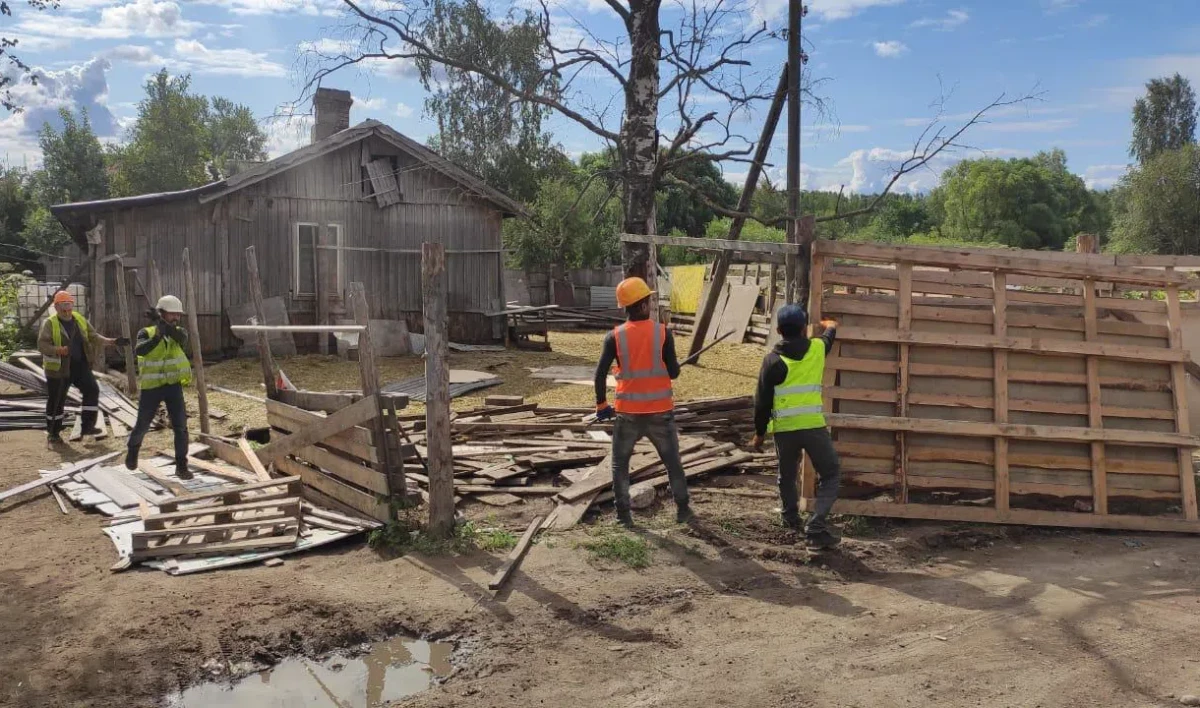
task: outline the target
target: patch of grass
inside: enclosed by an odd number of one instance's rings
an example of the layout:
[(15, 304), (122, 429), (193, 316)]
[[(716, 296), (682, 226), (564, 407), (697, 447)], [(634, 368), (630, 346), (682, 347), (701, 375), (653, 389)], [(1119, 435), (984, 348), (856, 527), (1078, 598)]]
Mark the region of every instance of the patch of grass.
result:
[(891, 525), (888, 519), (876, 517), (844, 515), (830, 515), (829, 521), (842, 529), (845, 534), (858, 537), (867, 537), (880, 535), (890, 529)]
[(720, 528), (727, 533), (735, 537), (742, 537), (743, 530), (739, 523), (734, 519), (726, 518), (717, 519), (717, 523)]
[(595, 540), (582, 543), (581, 546), (587, 550), (592, 558), (619, 562), (630, 568), (637, 569), (647, 568), (650, 564), (650, 546), (644, 538), (624, 533), (611, 533), (599, 536)]
[(509, 551), (517, 545), (518, 537), (510, 531), (498, 528), (476, 529), (470, 521), (460, 527), (461, 535), (464, 540), (468, 540), (478, 549), (489, 552), (500, 552)]
[(397, 520), (371, 532), (368, 536), (369, 547), (396, 555), (403, 555), (413, 552), (429, 555), (463, 554), (478, 550), (493, 552), (505, 552), (516, 546), (518, 539), (514, 534), (504, 529), (492, 528), (480, 529), (472, 521), (457, 525), (450, 539), (436, 539), (428, 535), (413, 509), (397, 508)]

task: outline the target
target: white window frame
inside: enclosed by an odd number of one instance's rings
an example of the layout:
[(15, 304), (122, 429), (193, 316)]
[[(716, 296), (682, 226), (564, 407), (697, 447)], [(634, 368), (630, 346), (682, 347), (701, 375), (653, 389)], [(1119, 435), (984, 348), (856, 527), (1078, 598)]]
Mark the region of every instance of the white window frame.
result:
[(321, 227), (320, 223), (308, 222), (294, 222), (293, 227), (293, 294), (295, 297), (308, 298), (314, 298), (317, 293), (303, 293), (300, 289), (300, 259), (299, 255), (300, 251), (299, 235), (302, 226), (307, 226), (312, 227), (317, 230), (316, 239), (313, 244), (313, 250), (314, 264), (317, 257), (317, 245), (319, 242), (319, 231)]

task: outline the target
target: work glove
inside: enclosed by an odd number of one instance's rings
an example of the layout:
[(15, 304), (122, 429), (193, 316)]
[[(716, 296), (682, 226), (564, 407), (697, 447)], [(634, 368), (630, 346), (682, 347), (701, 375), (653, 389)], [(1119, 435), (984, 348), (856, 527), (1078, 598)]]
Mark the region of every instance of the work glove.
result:
[(159, 316), (158, 311), (154, 308), (147, 309), (145, 314), (150, 322), (154, 323), (159, 320)]
[(615, 418), (615, 411), (612, 406), (606, 403), (597, 404), (596, 417), (596, 422), (602, 422), (609, 421)]
[(837, 328), (838, 324), (837, 320), (833, 319), (821, 319), (820, 323), (824, 329), (830, 329)]
[(749, 444), (752, 449), (757, 452), (761, 452), (763, 448), (764, 440), (762, 435), (755, 434), (752, 438)]
[(130, 343), (130, 339), (126, 337), (118, 337), (115, 341), (115, 345), (118, 347), (127, 347)]

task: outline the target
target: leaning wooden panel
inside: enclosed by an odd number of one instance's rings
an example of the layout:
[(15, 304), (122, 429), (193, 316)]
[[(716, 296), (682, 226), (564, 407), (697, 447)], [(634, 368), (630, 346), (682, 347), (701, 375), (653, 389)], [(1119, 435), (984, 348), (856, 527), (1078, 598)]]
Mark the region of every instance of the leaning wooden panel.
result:
[[(965, 518), (953, 501), (993, 502), (992, 521), (1120, 528), (1171, 528), (1170, 511), (1189, 508), (1180, 462), (1198, 442), (1179, 419), (1181, 384), (1174, 373), (1190, 359), (1176, 331), (1166, 325), (1171, 302), (1109, 298), (1112, 282), (1137, 282), (1149, 289), (1169, 290), (1173, 274), (1116, 269), (1111, 257), (1047, 256), (1017, 251), (994, 253), (838, 243), (816, 253), (837, 256), (822, 272), (827, 289), (816, 309), (842, 319), (837, 355), (828, 358), (826, 382), (829, 421), (855, 495), (893, 492), (877, 507), (917, 518)], [(917, 496), (905, 504), (906, 489)]]

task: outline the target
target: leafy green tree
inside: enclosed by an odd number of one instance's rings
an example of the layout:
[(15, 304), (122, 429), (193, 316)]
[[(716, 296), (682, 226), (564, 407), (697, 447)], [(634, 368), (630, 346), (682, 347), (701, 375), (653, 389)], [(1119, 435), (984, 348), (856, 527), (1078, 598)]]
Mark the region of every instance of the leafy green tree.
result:
[(739, 191), (726, 180), (716, 162), (708, 158), (697, 157), (680, 163), (668, 172), (659, 189), (657, 197), (657, 222), (659, 230), (668, 233), (677, 231), (688, 237), (702, 237), (705, 233), (708, 225), (717, 215), (705, 202), (697, 198), (693, 191), (673, 182), (671, 178), (678, 178), (701, 190), (714, 204), (731, 210), (737, 206)]
[(34, 206), (28, 213), (24, 221), (21, 234), (22, 239), (29, 247), (45, 253), (58, 254), (71, 240), (69, 234), (57, 219), (51, 213), (47, 207), (39, 204)]
[(523, 268), (543, 267), (555, 264), (571, 267), (599, 267), (620, 259), (620, 245), (617, 235), (621, 221), (620, 201), (598, 180), (588, 180), (583, 174), (571, 177), (554, 179), (543, 182), (535, 200), (530, 206), (531, 219), (512, 219), (505, 222), (503, 235), (506, 248), (511, 250), (514, 264)]
[(171, 76), (163, 69), (145, 83), (146, 96), (139, 104), (137, 118), (126, 145), (110, 150), (109, 159), (115, 170), (111, 188), (115, 196), (188, 189), (225, 175), (230, 160), (265, 160), (265, 135), (254, 121), (249, 109), (220, 98), (212, 100), (190, 92), (191, 75)]
[(44, 206), (62, 203), (103, 199), (109, 197), (109, 182), (105, 162), (104, 150), (92, 127), (86, 110), (81, 110), (78, 117), (65, 107), (58, 111), (63, 124), (61, 132), (54, 129), (50, 123), (44, 124), (39, 135), (39, 142), (43, 155), (43, 167), (34, 177), (36, 198)]
[(1146, 95), (1135, 102), (1132, 115), (1133, 133), (1129, 154), (1143, 165), (1161, 152), (1180, 148), (1188, 144), (1194, 144), (1197, 121), (1196, 97), (1189, 81), (1176, 72), (1173, 77), (1153, 79), (1146, 84)]
[(1109, 250), (1116, 252), (1149, 253), (1176, 255), (1200, 255), (1200, 146), (1187, 145), (1179, 149), (1162, 151), (1122, 179), (1121, 212), (1115, 217)]

